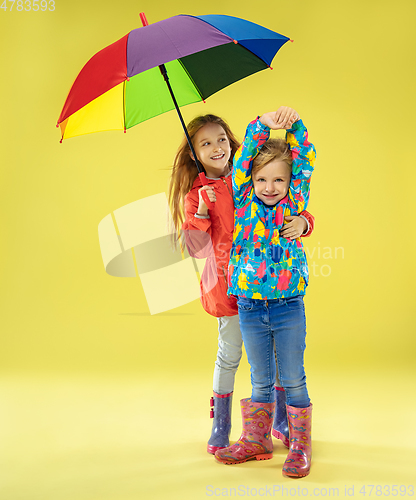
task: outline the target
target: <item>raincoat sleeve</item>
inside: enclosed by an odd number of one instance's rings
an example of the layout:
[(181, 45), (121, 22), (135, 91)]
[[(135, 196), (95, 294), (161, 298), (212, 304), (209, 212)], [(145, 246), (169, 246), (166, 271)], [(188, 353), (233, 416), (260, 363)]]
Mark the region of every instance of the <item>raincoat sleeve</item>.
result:
[(292, 209), (299, 213), (306, 209), (309, 201), (310, 187), (310, 178), (313, 171), (316, 153), (315, 148), (308, 140), (308, 132), (302, 121), (303, 120), (299, 120), (293, 124), (291, 129), (287, 130), (286, 137), (286, 141), (289, 145), (293, 157), (291, 181), (289, 188), (289, 203)]
[(314, 216), (310, 213), (305, 210), (299, 214), (302, 217), (307, 221), (308, 226), (304, 233), (300, 236), (303, 237), (309, 237), (312, 233), (314, 230), (314, 226), (315, 220)]
[(200, 258), (206, 258), (212, 255), (211, 232), (211, 220), (209, 216), (203, 217), (197, 217), (196, 214), (198, 210), (199, 198), (194, 196), (194, 192), (190, 192), (185, 198), (185, 220), (182, 226), (182, 230), (185, 240), (186, 246), (191, 257)]
[(262, 124), (258, 118), (248, 125), (243, 143), (241, 144), (234, 157), (232, 178), (233, 186), (233, 193), (235, 209), (244, 205), (248, 196), (253, 188), (251, 176), (252, 161), (259, 151), (264, 143), (268, 140), (270, 133), (270, 128)]

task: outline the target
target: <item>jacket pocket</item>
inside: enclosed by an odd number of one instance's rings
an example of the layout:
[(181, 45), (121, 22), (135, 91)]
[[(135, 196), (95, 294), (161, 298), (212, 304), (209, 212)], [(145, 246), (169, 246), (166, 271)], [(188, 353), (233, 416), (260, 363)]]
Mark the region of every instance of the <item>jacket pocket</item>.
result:
[(260, 255), (255, 255), (246, 248), (244, 248), (241, 254), (239, 263), (240, 263), (239, 267), (240, 285), (244, 286), (244, 282), (248, 285), (259, 285), (263, 283), (267, 280), (267, 261), (265, 253), (261, 253)]

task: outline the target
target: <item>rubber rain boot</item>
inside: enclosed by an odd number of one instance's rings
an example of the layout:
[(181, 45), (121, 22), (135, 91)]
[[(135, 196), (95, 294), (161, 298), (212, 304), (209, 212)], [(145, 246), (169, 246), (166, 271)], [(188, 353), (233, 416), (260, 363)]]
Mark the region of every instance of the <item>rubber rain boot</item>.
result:
[(282, 472), (284, 476), (291, 477), (303, 477), (309, 474), (311, 463), (311, 425), (312, 403), (306, 408), (297, 408), (286, 405), (289, 425), (290, 443), (289, 453), (284, 464)]
[(213, 420), (212, 431), (211, 436), (208, 442), (207, 449), (208, 453), (214, 454), (219, 449), (225, 448), (229, 446), (229, 437), (231, 429), (231, 419), (232, 393), (221, 395), (217, 394), (214, 392), (210, 402), (211, 407), (210, 416)]
[(216, 452), (215, 457), (217, 461), (226, 465), (243, 463), (251, 459), (262, 460), (271, 459), (273, 456), (273, 445), (271, 436), (271, 432), (275, 403), (264, 403), (252, 402), (250, 397), (240, 401), (241, 406), (243, 431), (238, 441), (233, 445)]

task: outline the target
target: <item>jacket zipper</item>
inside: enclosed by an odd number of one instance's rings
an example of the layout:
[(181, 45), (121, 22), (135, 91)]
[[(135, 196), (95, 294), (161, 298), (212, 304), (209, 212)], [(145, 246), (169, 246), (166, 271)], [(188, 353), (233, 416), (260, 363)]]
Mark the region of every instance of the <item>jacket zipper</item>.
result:
[(223, 183), (225, 184), (230, 195), (232, 198), (232, 193), (231, 193), (228, 185), (225, 179), (226, 178), (222, 178)]
[(224, 266), (222, 264), (223, 276), (224, 280), (227, 286), (228, 286), (228, 284), (227, 280)]

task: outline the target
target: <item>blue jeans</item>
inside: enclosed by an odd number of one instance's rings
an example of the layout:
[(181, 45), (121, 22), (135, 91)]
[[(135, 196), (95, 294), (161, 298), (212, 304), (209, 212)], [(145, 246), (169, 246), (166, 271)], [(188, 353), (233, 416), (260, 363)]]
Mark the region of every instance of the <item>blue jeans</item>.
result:
[(273, 388), (276, 377), (276, 369), (273, 343), (275, 343), (279, 378), (281, 384), (286, 392), (287, 404), (296, 407), (309, 407), (310, 401), (306, 385), (306, 378), (304, 368), (304, 357), (306, 330), (306, 323), (303, 296), (296, 296), (288, 299), (261, 300), (238, 297), (239, 321), (244, 344), (251, 369), (252, 397), (253, 402), (270, 403), (274, 401), (274, 392)]

